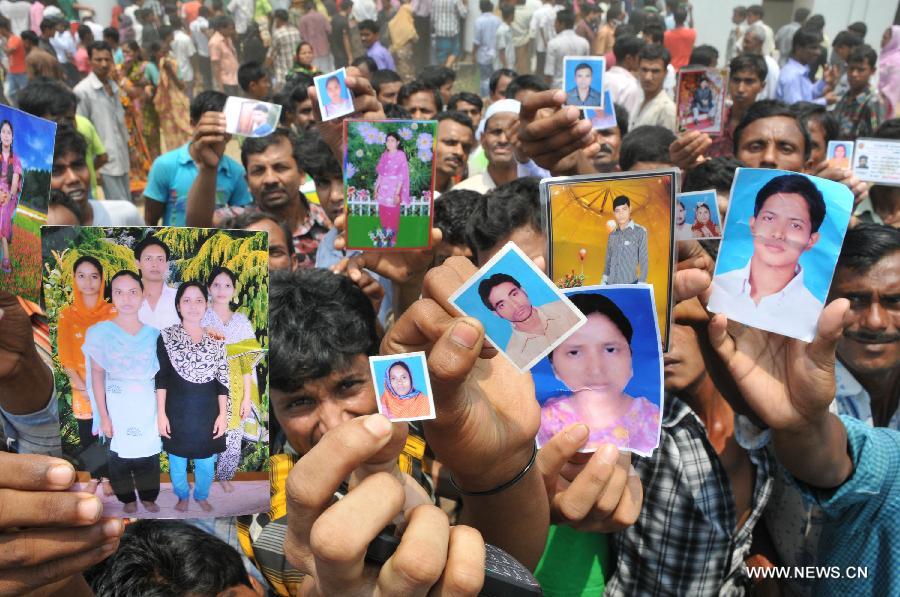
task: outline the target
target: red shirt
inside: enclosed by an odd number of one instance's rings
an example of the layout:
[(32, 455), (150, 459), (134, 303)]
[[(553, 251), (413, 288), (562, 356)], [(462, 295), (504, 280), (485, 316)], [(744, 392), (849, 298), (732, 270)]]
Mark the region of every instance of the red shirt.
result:
[(182, 6), (182, 13), (187, 24), (190, 25), (191, 22), (196, 19), (199, 14), (199, 11), (202, 4), (196, 0), (192, 0), (184, 3)]
[(676, 70), (688, 64), (689, 64), (690, 57), (696, 38), (696, 30), (684, 26), (664, 32), (664, 47), (669, 50), (671, 57), (671, 63)]
[(6, 51), (9, 62), (9, 72), (12, 74), (26, 74), (25, 59), (25, 51), (23, 43), (20, 37), (15, 35), (10, 35), (6, 43)]

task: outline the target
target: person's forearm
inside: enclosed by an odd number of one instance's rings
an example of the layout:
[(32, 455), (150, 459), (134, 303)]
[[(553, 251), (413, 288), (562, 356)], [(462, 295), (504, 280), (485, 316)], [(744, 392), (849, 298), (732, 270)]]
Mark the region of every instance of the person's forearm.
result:
[(846, 429), (838, 417), (827, 412), (801, 429), (772, 430), (772, 440), (779, 462), (796, 478), (809, 486), (822, 489), (833, 489), (844, 483), (853, 472), (853, 464), (848, 454)]
[(211, 64), (213, 84), (213, 89), (220, 91), (224, 90), (224, 85), (221, 80), (221, 66), (219, 61), (212, 61)]
[(218, 417), (227, 417), (227, 404), (228, 396), (220, 394), (218, 397), (219, 413)]
[(157, 404), (158, 418), (164, 418), (166, 415), (166, 400), (167, 390), (163, 389), (156, 389), (157, 399)]
[(104, 419), (109, 419), (109, 415), (105, 395), (105, 372), (103, 369), (93, 368), (91, 373), (94, 398), (100, 417)]
[(215, 208), (217, 171), (213, 169), (199, 168), (198, 173), (188, 193), (186, 209), (186, 226), (193, 227), (211, 227), (213, 223), (213, 216)]

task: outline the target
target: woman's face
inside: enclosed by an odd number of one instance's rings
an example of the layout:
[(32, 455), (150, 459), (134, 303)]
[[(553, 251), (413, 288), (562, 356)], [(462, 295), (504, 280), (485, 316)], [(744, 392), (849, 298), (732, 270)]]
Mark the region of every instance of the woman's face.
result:
[(208, 287), (210, 297), (215, 304), (229, 304), (235, 293), (235, 289), (230, 277), (226, 273), (221, 273), (213, 279), (212, 284)]
[(697, 221), (703, 224), (707, 223), (710, 219), (710, 212), (708, 208), (704, 206), (698, 206), (696, 210), (696, 217)]
[(206, 311), (207, 305), (207, 301), (200, 289), (194, 286), (190, 286), (183, 294), (178, 304), (178, 308), (182, 318), (183, 322), (188, 323), (199, 324)]
[(412, 384), (409, 374), (403, 365), (395, 365), (390, 368), (389, 375), (390, 383), (395, 392), (400, 395), (406, 394), (411, 390)]
[(13, 139), (13, 132), (11, 127), (7, 122), (0, 127), (0, 143), (2, 143), (3, 148), (7, 148), (11, 147)]
[(75, 284), (80, 293), (85, 297), (93, 297), (99, 295), (101, 284), (101, 274), (94, 265), (88, 262), (82, 262), (74, 271)]
[(300, 64), (308, 66), (312, 64), (314, 56), (313, 51), (311, 46), (307, 44), (301, 44), (298, 49), (297, 56), (298, 61)]
[(881, 48), (885, 48), (890, 41), (892, 36), (892, 28), (888, 27), (884, 32), (882, 37), (881, 44)]
[(326, 91), (328, 96), (332, 103), (340, 102), (342, 98), (341, 97), (341, 87), (339, 81), (336, 79), (330, 79), (326, 84)]
[(128, 315), (137, 313), (140, 308), (143, 298), (143, 292), (141, 287), (137, 280), (129, 276), (121, 276), (113, 281), (111, 287), (112, 303), (120, 314)]
[(130, 62), (134, 60), (134, 53), (130, 46), (126, 45), (122, 47), (123, 57), (126, 62)]
[(398, 143), (397, 139), (392, 136), (388, 136), (386, 142), (387, 149), (390, 151), (395, 151), (398, 147), (399, 143)]
[(632, 377), (632, 354), (626, 338), (609, 318), (599, 313), (593, 313), (587, 317), (587, 322), (553, 351), (552, 367), (558, 378), (573, 392), (588, 389), (601, 394), (610, 399), (619, 397)]

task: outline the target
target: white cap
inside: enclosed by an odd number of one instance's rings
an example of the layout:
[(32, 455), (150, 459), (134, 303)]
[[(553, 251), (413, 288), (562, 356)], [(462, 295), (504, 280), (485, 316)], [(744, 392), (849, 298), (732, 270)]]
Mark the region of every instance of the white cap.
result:
[(485, 128), (486, 123), (490, 118), (499, 113), (512, 113), (518, 115), (520, 111), (521, 103), (513, 99), (503, 99), (491, 104), (483, 117), (480, 121), (476, 135), (476, 140), (480, 141)]

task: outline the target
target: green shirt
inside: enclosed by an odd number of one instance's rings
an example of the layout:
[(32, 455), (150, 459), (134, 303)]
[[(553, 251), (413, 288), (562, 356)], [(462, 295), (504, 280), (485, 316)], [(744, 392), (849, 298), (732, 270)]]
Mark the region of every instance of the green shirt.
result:
[(97, 180), (94, 163), (97, 156), (105, 154), (106, 150), (99, 136), (95, 127), (89, 119), (80, 115), (76, 115), (75, 120), (77, 132), (83, 136), (87, 144), (86, 160), (90, 175), (90, 185), (92, 196), (95, 199), (99, 197), (98, 192)]
[(540, 583), (546, 597), (595, 597), (603, 593), (605, 585), (605, 570), (609, 570), (611, 565), (606, 534), (601, 533), (581, 532), (566, 526), (551, 525), (545, 550), (535, 572), (535, 576)]

